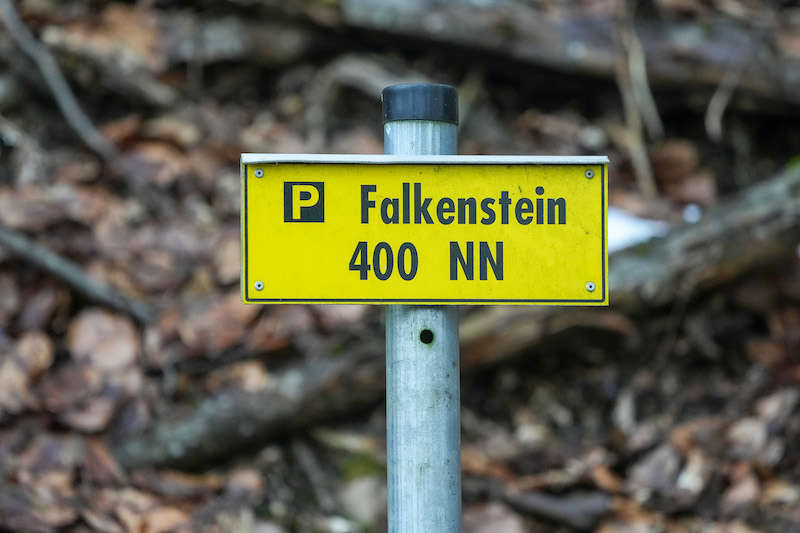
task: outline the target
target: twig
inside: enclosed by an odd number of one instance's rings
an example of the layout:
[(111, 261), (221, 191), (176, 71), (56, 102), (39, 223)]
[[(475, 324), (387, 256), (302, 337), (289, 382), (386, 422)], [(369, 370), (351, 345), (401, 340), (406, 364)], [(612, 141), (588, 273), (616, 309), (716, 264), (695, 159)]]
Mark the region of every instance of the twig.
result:
[(666, 323), (664, 330), (663, 338), (657, 350), (654, 359), (657, 365), (661, 365), (671, 353), (678, 341), (678, 331), (686, 315), (686, 311), (697, 284), (696, 273), (689, 273), (686, 278), (679, 283), (677, 288), (676, 297)]
[(602, 492), (579, 490), (565, 493), (553, 494), (535, 490), (519, 490), (492, 479), (466, 478), (463, 489), (472, 496), (488, 497), (494, 500), (502, 500), (519, 512), (538, 516), (580, 530), (591, 529), (606, 515), (614, 510), (615, 498)]
[(44, 170), (48, 164), (45, 152), (36, 140), (28, 135), (12, 122), (0, 115), (0, 137), (6, 145), (12, 146), (19, 151), (18, 164), (18, 175), (16, 181), (19, 184), (23, 184), (32, 183), (40, 179), (45, 174)]
[(664, 132), (647, 81), (644, 53), (641, 44), (634, 34), (632, 15), (628, 10), (628, 2), (624, 1), (619, 4), (617, 22), (618, 57), (616, 63), (616, 76), (623, 103), (627, 133), (625, 140), (640, 190), (647, 200), (656, 198), (658, 194), (644, 139), (642, 118), (654, 137), (658, 137)]
[(643, 47), (633, 26), (633, 20), (625, 24), (625, 29), (623, 33), (623, 45), (627, 51), (628, 69), (631, 79), (634, 97), (643, 119), (644, 124), (649, 134), (652, 139), (660, 139), (664, 134), (664, 128), (650, 87), (646, 67), (646, 58)]
[[(724, 113), (731, 101), (734, 93), (740, 84), (746, 70), (752, 63), (760, 48), (760, 44), (773, 26), (763, 21), (759, 30), (754, 37), (746, 39), (732, 51), (730, 61), (734, 65), (727, 69), (718, 87), (712, 96), (707, 107), (704, 122), (707, 133), (711, 139), (717, 142), (721, 140), (723, 131), (722, 120)], [(738, 62), (734, 58), (741, 58)]]
[(602, 492), (587, 492), (583, 491), (565, 495), (551, 495), (543, 492), (533, 491), (516, 493), (505, 489), (501, 495), (507, 503), (519, 511), (544, 517), (577, 529), (589, 529), (595, 526), (602, 517), (612, 511), (614, 501), (612, 497)]
[(414, 79), (424, 81), (426, 77), (413, 72), (406, 72), (401, 76), (395, 75), (370, 56), (353, 54), (348, 54), (335, 59), (323, 68), (309, 86), (306, 99), (309, 103), (304, 118), (306, 128), (307, 150), (313, 152), (324, 149), (327, 143), (327, 118), (331, 111), (341, 88), (349, 87), (356, 89), (373, 98), (380, 94), (384, 87), (393, 83), (398, 83), (403, 79)]
[(109, 307), (133, 317), (141, 323), (147, 323), (150, 319), (150, 313), (144, 304), (131, 302), (122, 295), (110, 287), (91, 278), (75, 264), (30, 240), (21, 234), (0, 224), (0, 246), (4, 247), (20, 257), (65, 282), (90, 300)]
[(105, 159), (112, 160), (118, 156), (118, 152), (115, 146), (93, 125), (91, 121), (81, 108), (55, 60), (48, 50), (40, 43), (36, 39), (21, 19), (14, 5), (12, 0), (0, 0), (0, 17), (3, 21), (9, 34), (22, 51), (32, 59), (42, 74), (55, 99), (58, 106), (68, 123), (86, 145)]
[(306, 477), (311, 487), (315, 500), (322, 510), (329, 513), (333, 512), (336, 508), (336, 503), (327, 488), (322, 469), (310, 446), (301, 439), (294, 439), (290, 445), (292, 453)]
[(484, 82), (485, 70), (482, 68), (471, 68), (468, 72), (458, 88), (459, 94), (459, 130), (466, 124), (473, 109), (474, 105), (484, 88)]
[(44, 79), (58, 106), (69, 125), (76, 133), (86, 146), (103, 158), (116, 174), (124, 178), (132, 191), (149, 207), (162, 215), (167, 215), (175, 211), (170, 202), (148, 186), (137, 163), (122, 157), (117, 147), (100, 132), (82, 109), (59, 67), (49, 50), (36, 39), (21, 19), (12, 0), (0, 0), (0, 16), (13, 40), (25, 54), (33, 60)]
[(744, 71), (744, 62), (737, 64), (736, 68), (726, 71), (724, 78), (712, 96), (707, 107), (704, 121), (707, 134), (713, 141), (718, 142), (721, 140), (723, 131), (722, 122), (722, 118), (727, 107), (730, 102), (741, 77)]

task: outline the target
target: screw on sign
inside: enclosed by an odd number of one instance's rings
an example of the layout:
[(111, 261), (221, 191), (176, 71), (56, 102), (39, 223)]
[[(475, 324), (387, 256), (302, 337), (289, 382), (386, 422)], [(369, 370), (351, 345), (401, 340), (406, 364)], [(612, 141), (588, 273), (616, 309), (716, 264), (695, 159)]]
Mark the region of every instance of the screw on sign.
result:
[(608, 305), (607, 200), (607, 157), (509, 156), (457, 156), (458, 105), (456, 89), (438, 84), (406, 84), (387, 87), (382, 93), (385, 155), (354, 155), (242, 154), (242, 299), (249, 304), (310, 303), (361, 303), (386, 305), (387, 459), (389, 532), (458, 532), (461, 516), (458, 305)]

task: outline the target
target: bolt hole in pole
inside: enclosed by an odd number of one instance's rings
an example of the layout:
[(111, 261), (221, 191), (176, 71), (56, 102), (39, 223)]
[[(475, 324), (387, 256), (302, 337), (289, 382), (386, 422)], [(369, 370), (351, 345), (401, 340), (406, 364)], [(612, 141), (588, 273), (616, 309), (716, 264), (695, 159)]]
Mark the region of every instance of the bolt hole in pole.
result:
[(420, 341), (425, 344), (430, 344), (433, 342), (434, 338), (434, 332), (429, 329), (423, 329), (420, 333)]

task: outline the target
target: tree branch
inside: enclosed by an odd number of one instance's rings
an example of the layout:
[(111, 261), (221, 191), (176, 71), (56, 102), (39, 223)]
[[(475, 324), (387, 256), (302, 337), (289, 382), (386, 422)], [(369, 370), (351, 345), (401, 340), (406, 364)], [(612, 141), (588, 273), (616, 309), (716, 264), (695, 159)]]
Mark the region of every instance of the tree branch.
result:
[(131, 302), (112, 288), (91, 278), (75, 264), (37, 244), (21, 234), (0, 224), (0, 246), (6, 248), (23, 259), (65, 282), (74, 289), (93, 302), (104, 305), (128, 315), (143, 323), (150, 322), (150, 313), (144, 304)]

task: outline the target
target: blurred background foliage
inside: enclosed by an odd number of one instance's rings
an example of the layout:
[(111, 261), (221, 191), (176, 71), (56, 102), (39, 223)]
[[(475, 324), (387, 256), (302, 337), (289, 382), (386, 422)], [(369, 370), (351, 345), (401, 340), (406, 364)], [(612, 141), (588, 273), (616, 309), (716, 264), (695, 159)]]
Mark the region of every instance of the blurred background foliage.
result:
[(604, 533), (800, 531), (800, 274), (797, 248), (800, 236), (800, 4), (762, 0), (246, 0), (198, 1), (0, 0), (0, 531), (104, 531), (370, 532), (386, 530), (382, 309), (368, 306), (243, 306), (239, 294), (239, 157), (241, 152), (382, 153), (379, 92), (392, 82), (431, 81), (456, 85), (461, 97), (460, 152), (466, 154), (602, 154), (610, 156), (611, 309), (604, 310), (490, 307), (462, 309), (464, 532), (595, 531)]

